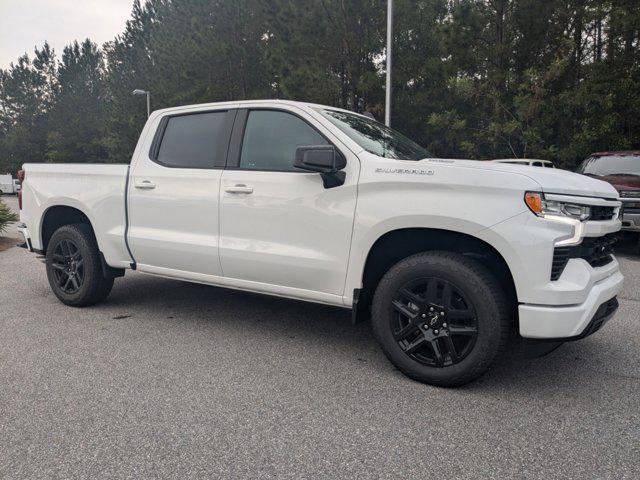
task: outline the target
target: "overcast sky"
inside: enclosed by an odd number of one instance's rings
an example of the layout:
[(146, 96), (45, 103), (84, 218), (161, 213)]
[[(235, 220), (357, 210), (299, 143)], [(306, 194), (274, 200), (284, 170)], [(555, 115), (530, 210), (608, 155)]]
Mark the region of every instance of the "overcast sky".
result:
[(88, 37), (100, 46), (105, 42), (111, 40), (124, 29), (126, 21), (130, 16), (133, 0), (0, 0), (0, 68), (6, 68), (22, 54), (28, 52), (31, 58), (35, 46), (41, 47), (46, 39), (55, 50), (57, 56), (60, 57), (64, 46), (76, 40), (81, 41)]

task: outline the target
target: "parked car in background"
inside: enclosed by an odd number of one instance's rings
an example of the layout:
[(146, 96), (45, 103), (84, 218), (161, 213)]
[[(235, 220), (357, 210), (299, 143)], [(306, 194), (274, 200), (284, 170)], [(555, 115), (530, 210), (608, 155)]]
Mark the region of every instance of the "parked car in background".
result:
[(576, 172), (606, 181), (612, 185), (618, 192), (623, 205), (622, 229), (640, 233), (640, 151), (612, 151), (594, 153), (581, 163)]
[(499, 159), (491, 160), (491, 162), (498, 163), (502, 163), (522, 165), (528, 166), (541, 167), (552, 168), (556, 168), (553, 162), (548, 160), (532, 159), (521, 159), (511, 158), (509, 159)]
[(5, 194), (17, 194), (20, 190), (20, 183), (17, 179), (13, 179), (12, 174), (4, 174), (0, 176), (0, 195)]

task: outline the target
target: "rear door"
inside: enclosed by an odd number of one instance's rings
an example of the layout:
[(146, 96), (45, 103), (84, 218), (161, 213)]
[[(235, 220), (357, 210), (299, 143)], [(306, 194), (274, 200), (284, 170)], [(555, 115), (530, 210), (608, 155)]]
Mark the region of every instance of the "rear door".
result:
[[(355, 155), (337, 141), (325, 127), (304, 111), (291, 107), (267, 108), (261, 107), (239, 110), (229, 153), (229, 164), (223, 174), (220, 195), (220, 258), (225, 277), (263, 284), (260, 289), (293, 296), (322, 298), (315, 294), (342, 295), (344, 287), (356, 203), (359, 160)], [(345, 184), (332, 188), (325, 188), (320, 174), (302, 171), (293, 167), (295, 150), (298, 146), (321, 145), (332, 144), (341, 151), (347, 160)], [(267, 288), (266, 284), (280, 289)]]
[(140, 270), (188, 278), (191, 274), (220, 275), (221, 271), (218, 253), (218, 208), (220, 179), (225, 163), (230, 135), (236, 113), (236, 109), (220, 109), (169, 115), (161, 119), (150, 147), (141, 153), (131, 171), (129, 179), (128, 196), (129, 225), (128, 236), (129, 246)]

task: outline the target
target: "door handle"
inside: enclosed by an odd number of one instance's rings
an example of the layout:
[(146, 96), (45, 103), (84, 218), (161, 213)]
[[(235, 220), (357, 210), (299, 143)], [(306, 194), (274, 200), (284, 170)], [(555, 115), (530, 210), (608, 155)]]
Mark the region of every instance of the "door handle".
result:
[(135, 188), (140, 189), (153, 189), (157, 186), (156, 185), (155, 183), (149, 180), (144, 180), (140, 182), (137, 182), (134, 186)]
[(225, 192), (235, 194), (249, 194), (253, 193), (253, 188), (245, 185), (243, 184), (235, 184), (237, 185), (227, 187), (225, 188)]

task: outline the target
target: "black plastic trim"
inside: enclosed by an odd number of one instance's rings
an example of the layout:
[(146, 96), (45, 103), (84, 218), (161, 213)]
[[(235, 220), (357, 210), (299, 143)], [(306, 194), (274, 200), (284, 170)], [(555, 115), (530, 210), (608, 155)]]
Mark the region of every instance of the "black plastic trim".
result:
[(125, 225), (124, 236), (125, 246), (129, 254), (131, 261), (130, 265), (132, 270), (136, 270), (136, 261), (131, 251), (128, 239), (129, 225), (128, 203), (129, 191), (130, 170), (132, 169), (128, 165), (127, 169), (127, 173), (125, 183), (124, 205), (125, 211)]
[(562, 274), (569, 260), (573, 258), (581, 258), (587, 261), (591, 266), (595, 268), (603, 266), (613, 261), (613, 246), (617, 240), (615, 232), (601, 237), (585, 237), (580, 244), (573, 246), (567, 246), (555, 247), (552, 263), (550, 279), (554, 281), (558, 280)]
[(591, 221), (607, 221), (611, 220), (615, 218), (615, 207), (611, 206), (590, 206), (591, 214), (588, 220)]
[(237, 110), (232, 132), (230, 137), (226, 161), (225, 169), (237, 169), (240, 161), (240, 155), (242, 143), (244, 136), (244, 132), (248, 115), (248, 111), (245, 107)]
[(354, 289), (353, 293), (352, 314), (352, 324), (355, 325), (364, 322), (369, 319), (371, 315), (370, 306), (366, 298), (362, 289)]
[(358, 304), (361, 292), (361, 289), (354, 289), (353, 293), (352, 314), (352, 324), (354, 325), (358, 323), (359, 323), (358, 314)]
[(149, 152), (149, 158), (156, 162), (158, 154), (161, 140), (164, 135), (165, 130), (170, 116), (166, 116), (161, 119), (159, 124), (156, 130)]
[[(560, 196), (571, 197), (595, 199), (599, 199), (609, 201), (619, 201), (619, 199), (617, 198), (599, 197), (588, 195), (580, 195), (572, 193), (563, 193), (547, 191), (542, 191), (537, 193), (542, 193), (545, 195), (556, 195)], [(585, 205), (589, 205), (587, 204), (582, 204)]]
[(99, 255), (104, 278), (112, 278), (123, 277), (125, 274), (125, 270), (121, 268), (116, 268), (112, 267), (107, 264), (103, 254), (100, 250)]

